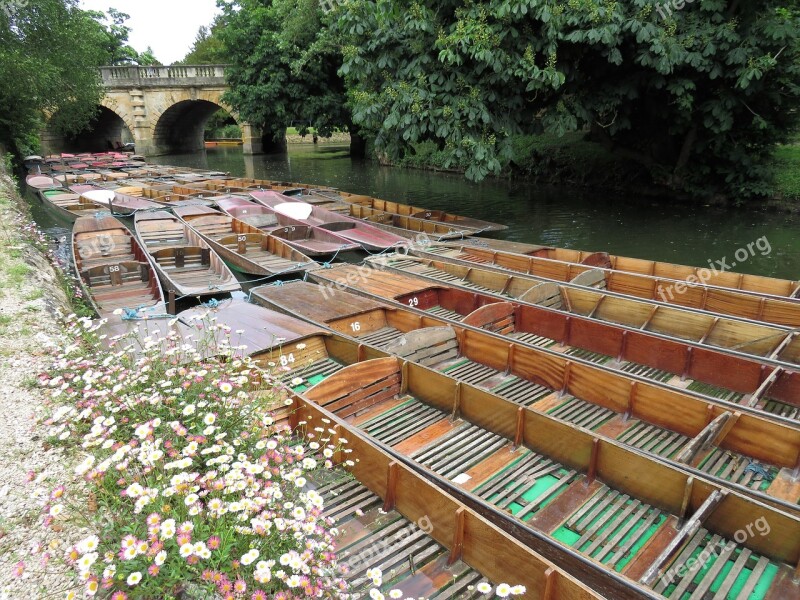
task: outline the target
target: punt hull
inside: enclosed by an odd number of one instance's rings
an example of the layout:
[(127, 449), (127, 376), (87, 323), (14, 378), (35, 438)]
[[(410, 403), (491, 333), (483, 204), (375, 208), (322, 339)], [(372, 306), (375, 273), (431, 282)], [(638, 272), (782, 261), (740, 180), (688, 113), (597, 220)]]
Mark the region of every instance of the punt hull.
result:
[[(800, 434), (795, 427), (709, 405), (708, 401), (608, 372), (590, 364), (582, 365), (562, 355), (519, 345), (510, 340), (428, 317), (423, 318), (410, 311), (339, 291), (322, 305), (314, 285), (296, 281), (276, 288), (268, 286), (252, 289), (251, 298), (258, 303), (330, 329), (353, 340), (353, 344), (373, 346), (381, 352), (423, 364), (460, 381), (478, 386), (497, 396), (512, 407), (524, 407), (549, 414), (574, 426), (584, 427), (688, 471), (800, 515), (800, 484), (792, 474), (800, 454)], [(705, 450), (693, 450), (697, 438), (708, 435), (713, 420), (727, 421)], [(724, 453), (740, 463), (744, 475), (711, 468)], [(768, 478), (744, 470), (749, 463), (769, 469)], [(775, 456), (784, 458), (774, 464)]]

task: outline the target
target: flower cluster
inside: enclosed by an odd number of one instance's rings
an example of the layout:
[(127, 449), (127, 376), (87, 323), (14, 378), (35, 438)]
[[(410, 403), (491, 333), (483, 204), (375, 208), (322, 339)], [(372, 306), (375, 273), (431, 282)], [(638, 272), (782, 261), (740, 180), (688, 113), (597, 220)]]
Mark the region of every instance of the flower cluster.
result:
[[(301, 440), (276, 426), (266, 405), (276, 398), (254, 393), (253, 379), (271, 386), (274, 382), (247, 359), (234, 359), (237, 348), (230, 343), (214, 350), (229, 360), (206, 360), (172, 330), (163, 338), (145, 339), (142, 347), (123, 339), (110, 341), (111, 351), (86, 354), (84, 341), (99, 328), (89, 321), (81, 319), (71, 327), (78, 340), (57, 357), (52, 373), (41, 380), (57, 403), (47, 421), (52, 442), (79, 446), (85, 455), (75, 469), (91, 488), (97, 513), (95, 532), (67, 550), (65, 558), (75, 569), (86, 596), (104, 595), (114, 599), (178, 595), (189, 581), (224, 598), (253, 598), (338, 597), (347, 590), (335, 561), (331, 522), (323, 516), (323, 498), (308, 485), (317, 471), (334, 468), (331, 458), (342, 442), (326, 429)], [(52, 493), (45, 521), (49, 527), (85, 508), (61, 486)]]
[[(82, 516), (90, 533), (64, 551), (64, 559), (77, 574), (78, 586), (67, 594), (123, 600), (138, 598), (174, 598), (185, 592), (214, 593), (218, 598), (254, 600), (308, 598), (404, 598), (402, 590), (388, 588), (379, 569), (369, 569), (367, 584), (354, 591), (347, 588), (345, 568), (336, 564), (334, 523), (323, 515), (324, 499), (312, 482), (326, 480), (325, 471), (336, 468), (332, 458), (350, 451), (327, 420), (301, 434), (276, 425), (271, 408), (282, 402), (280, 378), (288, 368), (274, 365), (276, 372), (265, 371), (244, 356), (246, 348), (233, 344), (230, 329), (208, 314), (197, 316), (196, 330), (207, 336), (201, 340), (184, 339), (170, 326), (165, 334), (139, 338), (103, 339), (102, 323), (78, 318), (68, 326), (72, 342), (56, 358), (50, 373), (40, 376), (52, 404), (46, 423), (51, 443), (81, 449), (74, 473), (83, 481), (81, 489), (54, 488), (45, 509), (45, 525), (59, 532), (63, 521)], [(474, 588), (485, 597), (523, 595), (525, 587), (480, 583)]]

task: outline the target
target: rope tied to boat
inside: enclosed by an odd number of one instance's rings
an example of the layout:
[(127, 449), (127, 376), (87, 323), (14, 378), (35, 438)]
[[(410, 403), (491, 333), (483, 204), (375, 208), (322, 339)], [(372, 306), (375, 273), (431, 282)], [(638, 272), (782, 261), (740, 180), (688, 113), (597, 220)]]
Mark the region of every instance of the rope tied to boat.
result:
[(148, 320), (155, 319), (170, 319), (176, 316), (166, 313), (141, 316), (139, 312), (152, 310), (156, 307), (147, 307), (146, 304), (135, 308), (125, 307), (124, 306), (121, 318), (124, 321)]
[(766, 481), (771, 482), (775, 477), (763, 466), (755, 460), (751, 460), (748, 465), (745, 469), (744, 473), (751, 472), (755, 475), (761, 475)]
[(202, 306), (213, 309), (219, 308), (220, 304), (219, 300), (213, 298), (208, 301), (209, 302), (203, 303), (201, 303)]

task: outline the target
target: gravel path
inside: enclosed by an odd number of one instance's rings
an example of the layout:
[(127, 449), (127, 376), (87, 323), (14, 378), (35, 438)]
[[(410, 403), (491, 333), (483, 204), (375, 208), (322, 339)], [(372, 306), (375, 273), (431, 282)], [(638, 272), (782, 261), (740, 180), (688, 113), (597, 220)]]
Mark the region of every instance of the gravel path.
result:
[[(58, 534), (44, 530), (42, 509), (56, 481), (72, 470), (73, 459), (60, 450), (49, 448), (44, 427), (36, 423), (42, 409), (43, 396), (36, 386), (36, 376), (45, 369), (49, 361), (47, 346), (58, 342), (61, 330), (56, 312), (66, 310), (67, 302), (52, 268), (44, 257), (21, 237), (16, 192), (10, 179), (0, 173), (0, 342), (0, 598), (29, 600), (52, 597), (62, 598), (73, 579), (56, 560), (44, 566), (40, 545), (54, 544), (51, 551), (54, 556), (62, 555), (67, 538), (73, 540), (81, 533), (67, 525)], [(20, 560), (26, 564), (21, 577), (13, 576)]]

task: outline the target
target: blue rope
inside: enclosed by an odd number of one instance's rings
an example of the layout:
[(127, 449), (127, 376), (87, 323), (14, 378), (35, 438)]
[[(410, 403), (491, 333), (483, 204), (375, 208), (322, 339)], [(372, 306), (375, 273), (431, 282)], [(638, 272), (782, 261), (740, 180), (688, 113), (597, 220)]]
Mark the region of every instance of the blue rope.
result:
[(202, 306), (213, 309), (219, 308), (220, 304), (219, 300), (213, 298), (208, 301), (209, 302), (203, 303), (201, 303)]

